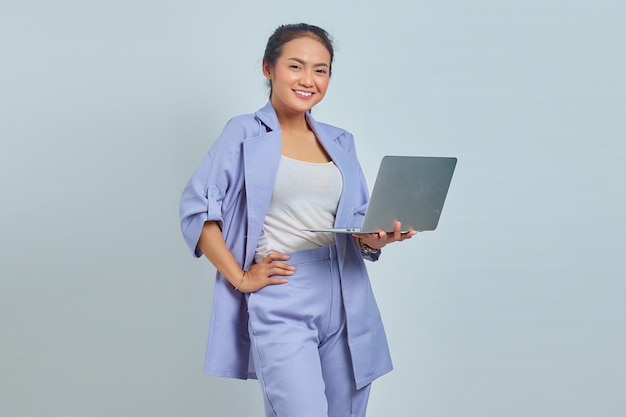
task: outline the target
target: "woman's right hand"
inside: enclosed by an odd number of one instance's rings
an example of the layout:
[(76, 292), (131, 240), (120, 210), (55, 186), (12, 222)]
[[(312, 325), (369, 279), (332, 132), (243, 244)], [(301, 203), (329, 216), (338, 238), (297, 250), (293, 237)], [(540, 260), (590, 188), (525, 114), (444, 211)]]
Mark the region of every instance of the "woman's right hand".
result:
[(244, 293), (249, 293), (254, 292), (268, 285), (284, 284), (288, 282), (288, 278), (278, 278), (275, 276), (289, 276), (294, 275), (295, 267), (283, 262), (289, 259), (289, 255), (278, 253), (271, 253), (259, 263), (254, 263), (246, 273), (243, 281), (237, 289)]

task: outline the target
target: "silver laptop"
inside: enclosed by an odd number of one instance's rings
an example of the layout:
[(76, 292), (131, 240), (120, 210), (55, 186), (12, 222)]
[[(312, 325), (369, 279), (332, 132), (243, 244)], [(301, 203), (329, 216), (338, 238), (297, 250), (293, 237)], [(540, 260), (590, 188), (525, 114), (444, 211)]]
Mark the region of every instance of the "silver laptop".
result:
[(401, 221), (403, 232), (410, 230), (423, 231), (433, 230), (437, 227), (456, 164), (458, 159), (451, 157), (386, 156), (382, 159), (363, 223), (360, 227), (352, 227), (317, 229), (305, 229), (312, 232), (361, 233), (371, 233), (383, 230), (388, 232), (393, 231), (394, 221)]

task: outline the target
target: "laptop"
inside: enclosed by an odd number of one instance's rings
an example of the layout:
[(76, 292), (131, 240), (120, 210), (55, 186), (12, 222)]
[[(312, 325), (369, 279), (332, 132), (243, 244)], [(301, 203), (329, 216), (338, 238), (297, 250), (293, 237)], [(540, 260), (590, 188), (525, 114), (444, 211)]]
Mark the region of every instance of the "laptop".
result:
[(304, 229), (313, 232), (356, 233), (371, 233), (383, 230), (387, 232), (393, 231), (394, 223), (397, 219), (401, 223), (403, 231), (414, 230), (418, 232), (436, 230), (458, 158), (450, 157), (390, 156), (384, 156), (381, 162), (363, 222), (362, 227), (352, 227), (317, 229)]

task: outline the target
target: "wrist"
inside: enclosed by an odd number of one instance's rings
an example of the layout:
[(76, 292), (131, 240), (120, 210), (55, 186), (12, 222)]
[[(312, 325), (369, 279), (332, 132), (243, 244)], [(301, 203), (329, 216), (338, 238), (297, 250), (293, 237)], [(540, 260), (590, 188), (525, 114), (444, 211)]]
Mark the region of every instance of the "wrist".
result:
[(247, 275), (247, 271), (244, 270), (242, 274), (242, 276), (240, 282), (235, 286), (233, 290), (235, 291), (239, 290), (241, 286), (244, 282)]
[(369, 254), (377, 253), (380, 249), (377, 249), (370, 246), (363, 242), (361, 238), (358, 238), (358, 244), (362, 253)]

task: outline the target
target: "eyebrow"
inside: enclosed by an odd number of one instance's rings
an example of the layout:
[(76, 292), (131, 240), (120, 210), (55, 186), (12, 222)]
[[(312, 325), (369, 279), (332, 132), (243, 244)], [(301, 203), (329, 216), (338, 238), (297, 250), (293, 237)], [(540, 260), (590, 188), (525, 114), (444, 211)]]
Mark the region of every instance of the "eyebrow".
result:
[[(292, 60), (297, 62), (303, 65), (307, 64), (306, 63), (305, 61), (299, 58), (295, 57), (290, 57), (292, 58), (288, 58), (288, 60)], [(312, 65), (316, 67), (322, 66), (329, 67), (329, 65), (325, 63), (319, 63)]]

